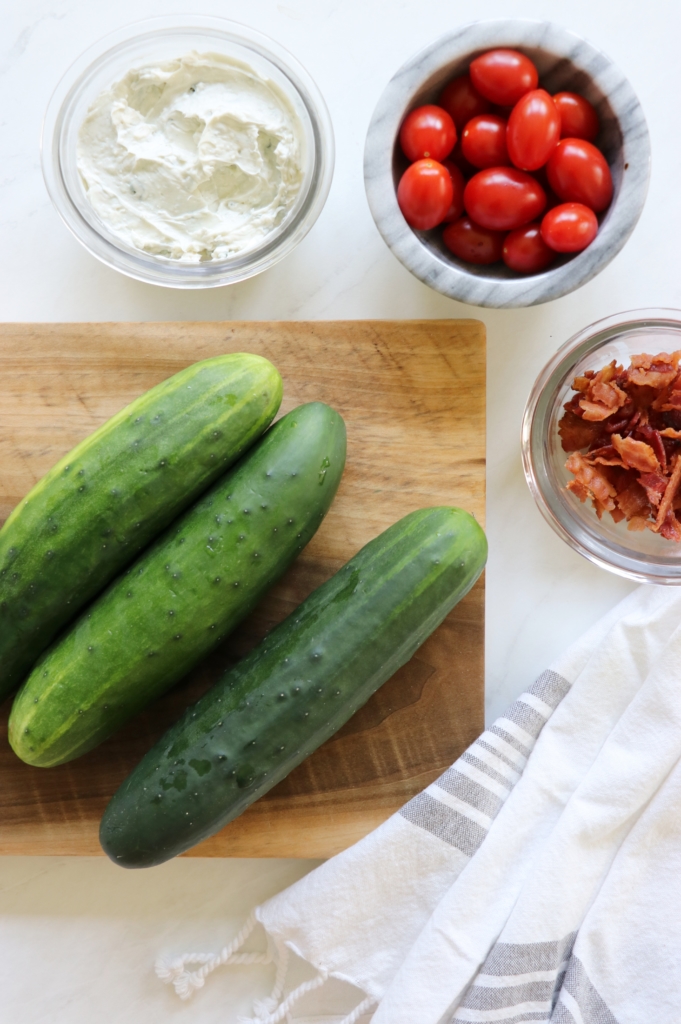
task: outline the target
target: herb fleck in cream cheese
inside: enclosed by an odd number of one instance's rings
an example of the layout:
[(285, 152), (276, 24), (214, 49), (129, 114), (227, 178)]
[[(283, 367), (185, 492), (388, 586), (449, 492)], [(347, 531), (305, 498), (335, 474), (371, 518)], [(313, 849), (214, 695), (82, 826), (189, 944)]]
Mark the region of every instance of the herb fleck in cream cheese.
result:
[(79, 130), (77, 165), (88, 200), (108, 231), (129, 247), (184, 262), (219, 260), (253, 250), (280, 225), (296, 202), (303, 180), (304, 129), (284, 93), (249, 66), (218, 54), (191, 53), (180, 59), (134, 69), (99, 96), (90, 108)]

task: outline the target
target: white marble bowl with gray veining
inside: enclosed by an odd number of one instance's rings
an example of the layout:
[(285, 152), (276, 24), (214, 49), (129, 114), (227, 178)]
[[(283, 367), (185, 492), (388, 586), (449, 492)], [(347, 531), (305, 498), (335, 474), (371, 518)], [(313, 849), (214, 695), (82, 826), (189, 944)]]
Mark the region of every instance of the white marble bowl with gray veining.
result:
[[(628, 80), (609, 58), (577, 35), (550, 22), (512, 19), (471, 23), (443, 37), (406, 62), (388, 83), (377, 105), (368, 130), (364, 160), (365, 187), (370, 208), (379, 231), (396, 257), (418, 278), (436, 290), (459, 301), (486, 307), (522, 307), (546, 302), (577, 289), (601, 271), (622, 248), (632, 232), (644, 206), (650, 174), (650, 141), (646, 121), (640, 104)], [(517, 49), (528, 55), (537, 67), (541, 86), (551, 93), (568, 90), (582, 95), (596, 107), (602, 128), (596, 142), (610, 164), (614, 188), (613, 202), (603, 216), (598, 235), (588, 248), (576, 255), (561, 255), (551, 267), (539, 274), (521, 275), (501, 263), (477, 267), (455, 257), (443, 244), (441, 228), (419, 233), (408, 226), (397, 205), (396, 186), (407, 164), (397, 141), (400, 126), (408, 111), (424, 103), (436, 102), (442, 87), (452, 78), (467, 71), (471, 60), (487, 50), (503, 46)]]

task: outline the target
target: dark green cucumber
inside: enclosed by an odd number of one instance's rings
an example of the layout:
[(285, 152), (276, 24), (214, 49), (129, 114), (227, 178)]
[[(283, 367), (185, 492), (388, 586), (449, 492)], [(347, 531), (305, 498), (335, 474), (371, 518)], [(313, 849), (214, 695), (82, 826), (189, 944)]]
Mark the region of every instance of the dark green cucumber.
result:
[(117, 791), (104, 813), (99, 838), (108, 857), (124, 867), (151, 867), (184, 852), (234, 819), (325, 741), (412, 655), (480, 576), (488, 549), (484, 532), (470, 515), (458, 508), (428, 508), (410, 514), (365, 546), (345, 567), (309, 597), (255, 649), (231, 670), (159, 740)]
[(181, 512), (250, 447), (272, 421), (281, 403), (282, 383), (276, 368), (263, 357), (246, 354), (228, 354), (196, 363), (148, 391), (79, 444), (42, 479), (12, 513), (0, 531), (0, 699), (17, 686), (57, 632)]
[(31, 765), (49, 766), (73, 759), (98, 744), (147, 703), (165, 691), (217, 645), (255, 605), (315, 533), (334, 498), (344, 466), (346, 441), (344, 422), (338, 413), (320, 402), (301, 406), (281, 419), (252, 450), (107, 589), (40, 660), (15, 699), (9, 722), (10, 743), (17, 754)]

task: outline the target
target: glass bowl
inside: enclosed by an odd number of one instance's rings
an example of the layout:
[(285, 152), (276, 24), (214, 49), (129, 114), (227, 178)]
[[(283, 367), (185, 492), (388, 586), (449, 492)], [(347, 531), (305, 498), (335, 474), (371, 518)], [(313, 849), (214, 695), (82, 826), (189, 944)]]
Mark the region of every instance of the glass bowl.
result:
[(587, 370), (598, 370), (614, 359), (627, 366), (632, 355), (644, 352), (654, 354), (681, 350), (681, 309), (645, 309), (626, 312), (598, 321), (570, 339), (549, 362), (535, 382), (524, 413), (521, 438), (524, 472), (531, 491), (543, 516), (560, 536), (575, 550), (596, 564), (632, 580), (658, 584), (681, 585), (681, 545), (646, 530), (639, 532), (628, 531), (626, 521), (616, 524), (607, 512), (600, 521), (589, 501), (583, 503), (564, 486), (574, 477), (564, 468), (568, 456), (562, 449), (558, 428), (564, 404), (574, 393), (571, 389), (573, 379)]
[[(242, 281), (272, 266), (290, 252), (309, 231), (324, 206), (333, 176), (334, 152), (333, 130), (326, 104), (314, 82), (297, 60), (278, 44), (250, 28), (219, 18), (189, 15), (155, 18), (135, 23), (103, 38), (83, 53), (62, 78), (51, 99), (45, 115), (42, 138), (42, 170), (50, 198), (68, 228), (90, 253), (107, 265), (137, 280), (174, 288), (209, 288)], [(152, 61), (172, 60), (192, 51), (218, 53), (249, 65), (284, 94), (303, 126), (303, 163), (304, 179), (294, 205), (283, 220), (257, 247), (225, 259), (190, 263), (145, 252), (125, 244), (99, 218), (87, 199), (76, 165), (76, 149), (79, 129), (89, 107), (102, 91), (121, 79), (129, 70)]]

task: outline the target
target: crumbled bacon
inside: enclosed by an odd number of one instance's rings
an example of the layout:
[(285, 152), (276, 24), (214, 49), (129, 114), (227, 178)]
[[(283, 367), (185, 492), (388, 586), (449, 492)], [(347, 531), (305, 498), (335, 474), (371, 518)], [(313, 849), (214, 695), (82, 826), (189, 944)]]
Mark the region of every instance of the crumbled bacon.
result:
[(681, 525), (671, 509), (667, 514), (659, 529), (659, 534), (666, 539), (677, 542), (681, 541)]
[(600, 464), (610, 466), (617, 466), (625, 468), (622, 458), (619, 456), (613, 445), (608, 445), (589, 450), (587, 458), (591, 464)]
[(677, 375), (678, 353), (671, 356), (666, 353), (661, 353), (656, 356), (644, 354), (632, 357), (628, 377), (632, 383), (642, 386), (650, 386), (660, 390), (670, 385)]
[(663, 471), (666, 470), (667, 458), (666, 453), (660, 432), (652, 427), (647, 423), (643, 423), (637, 427), (636, 431), (637, 439), (641, 439), (651, 446), (661, 466)]
[(600, 432), (600, 424), (586, 422), (572, 410), (567, 410), (563, 416), (559, 425), (559, 432), (563, 450), (567, 453), (589, 447)]
[(639, 478), (639, 483), (644, 489), (651, 505), (658, 507), (666, 489), (667, 485), (667, 479), (658, 473), (653, 472), (642, 474)]
[[(580, 495), (585, 493), (594, 500), (598, 501), (603, 508), (608, 511), (615, 508), (613, 500), (617, 492), (602, 470), (590, 464), (584, 456), (576, 452), (567, 460), (566, 467), (576, 476), (576, 481), (568, 484), (568, 488), (575, 491), (582, 501), (586, 499)], [(579, 490), (570, 485), (574, 483), (579, 484)]]
[(660, 465), (652, 447), (645, 442), (636, 440), (631, 437), (624, 438), (620, 435), (612, 434), (612, 445), (621, 457), (627, 468), (636, 469), (643, 473), (659, 471)]
[(572, 389), (581, 391), (585, 398), (580, 398), (580, 409), (585, 420), (589, 420), (593, 423), (598, 423), (622, 408), (627, 400), (627, 394), (616, 382), (622, 374), (622, 370), (613, 359), (608, 366), (599, 371), (594, 378), (578, 377), (574, 378), (573, 385), (579, 383), (579, 387)]
[(674, 461), (672, 473), (665, 489), (664, 495), (659, 505), (655, 525), (653, 529), (661, 532), (662, 527), (666, 520), (668, 515), (672, 510), (672, 504), (681, 483), (681, 457), (676, 456)]
[(569, 456), (565, 466), (574, 477), (566, 486), (582, 503), (590, 499), (599, 518), (607, 511), (616, 523), (626, 520), (628, 529), (634, 531), (649, 529), (668, 540), (681, 544), (681, 350), (673, 353), (643, 354), (633, 356), (626, 370), (614, 360), (598, 371), (587, 370), (573, 380), (573, 397), (566, 402), (559, 426), (562, 447)]
[(628, 521), (636, 516), (649, 516), (652, 510), (645, 491), (637, 481), (633, 481), (630, 485), (620, 492), (618, 494), (616, 498), (616, 506), (621, 509)]

